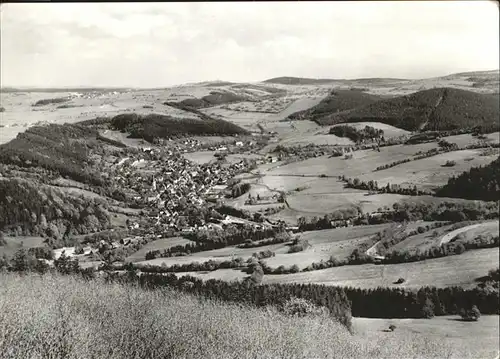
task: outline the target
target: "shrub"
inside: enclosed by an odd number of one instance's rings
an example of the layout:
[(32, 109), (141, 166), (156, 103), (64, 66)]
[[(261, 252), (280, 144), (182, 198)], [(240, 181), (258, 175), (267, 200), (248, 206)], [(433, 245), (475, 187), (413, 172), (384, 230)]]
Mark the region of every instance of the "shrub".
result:
[(462, 309), (460, 312), (460, 314), (463, 320), (466, 321), (478, 321), (481, 315), (480, 311), (479, 310), (476, 305), (473, 305), (471, 309), (467, 310)]
[(326, 307), (318, 306), (305, 299), (301, 298), (292, 297), (283, 304), (282, 311), (286, 314), (292, 316), (304, 317), (309, 315), (314, 316), (320, 316), (327, 315), (330, 313)]
[(309, 240), (295, 240), (289, 249), (288, 253), (294, 253), (298, 252), (303, 251), (312, 245), (307, 241)]
[(271, 250), (265, 250), (267, 251), (262, 251), (253, 253), (252, 256), (253, 257), (259, 259), (263, 259), (273, 257), (275, 256), (275, 252), (269, 251)]

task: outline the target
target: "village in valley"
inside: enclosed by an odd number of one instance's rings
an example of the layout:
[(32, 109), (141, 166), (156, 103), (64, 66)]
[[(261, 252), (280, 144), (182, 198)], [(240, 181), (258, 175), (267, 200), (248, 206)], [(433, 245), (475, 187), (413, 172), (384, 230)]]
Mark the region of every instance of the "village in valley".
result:
[[(159, 358), (419, 358), (498, 359), (500, 187), (500, 71), (460, 64), (458, 52), (468, 61), (487, 58), (475, 50), (487, 43), (455, 29), (459, 22), (468, 31), (486, 24), (462, 12), (455, 25), (452, 8), (442, 4), (440, 22), (453, 20), (448, 36), (431, 25), (439, 12), (412, 12), (389, 27), (383, 20), (391, 11), (358, 17), (359, 10), (347, 11), (345, 26), (339, 27), (337, 12), (305, 11), (306, 4), (294, 4), (303, 11), (276, 12), (286, 4), (264, 11), (235, 12), (226, 18), (202, 5), (171, 12), (180, 3), (126, 15), (132, 8), (97, 7), (91, 18), (79, 5), (76, 12), (18, 12), (2, 5), (2, 37), (13, 54), (35, 46), (36, 56), (13, 56), (1, 70), (13, 80), (12, 87), (1, 85), (0, 119), (0, 356), (12, 359), (49, 357), (86, 359)], [(41, 15), (37, 29), (55, 28), (39, 38), (27, 26)], [(404, 38), (387, 47), (385, 37), (398, 35), (408, 25)], [(45, 83), (16, 88), (17, 77)], [(77, 45), (68, 47), (57, 39), (68, 33)], [(409, 52), (409, 38), (426, 50)], [(447, 49), (451, 54), (438, 62), (432, 56)], [(256, 25), (270, 38), (257, 40)], [(135, 26), (121, 21), (130, 15)], [(98, 26), (101, 20), (110, 27), (105, 31)], [(59, 47), (68, 53), (59, 60)], [(362, 36), (355, 35), (358, 28), (366, 29)], [(106, 44), (97, 51), (93, 42)], [(314, 79), (313, 74), (333, 74)]]

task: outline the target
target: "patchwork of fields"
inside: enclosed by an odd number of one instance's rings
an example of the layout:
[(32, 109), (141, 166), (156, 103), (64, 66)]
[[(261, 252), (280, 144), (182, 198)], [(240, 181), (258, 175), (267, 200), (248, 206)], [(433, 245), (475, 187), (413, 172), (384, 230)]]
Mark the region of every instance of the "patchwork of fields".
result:
[[(100, 240), (99, 231), (75, 232), (97, 234), (97, 243), (85, 243), (84, 254), (75, 255), (76, 244), (59, 243), (54, 251), (56, 259), (63, 252), (80, 260), (81, 268), (96, 267), (105, 261), (165, 267), (193, 263), (230, 261), (239, 257), (246, 261), (265, 251), (273, 255), (261, 261), (271, 268), (294, 268), (291, 274), (264, 274), (262, 284), (291, 283), (310, 283), (361, 288), (391, 287), (415, 290), (426, 286), (475, 288), (489, 271), (499, 266), (499, 247), (468, 250), (460, 254), (399, 264), (351, 264), (366, 263), (366, 250), (376, 244), (385, 229), (392, 229), (381, 244), (391, 243), (387, 250), (413, 253), (442, 245), (498, 236), (499, 222), (496, 217), (480, 213), (461, 228), (455, 223), (432, 229), (437, 216), (403, 217), (414, 222), (350, 226), (352, 218), (358, 223), (379, 223), (372, 218), (381, 218), (399, 204), (417, 203), (454, 210), (454, 204), (479, 204), (486, 209), (487, 202), (426, 196), (415, 196), (347, 188), (341, 176), (366, 182), (376, 181), (379, 187), (392, 184), (432, 191), (445, 185), (450, 179), (479, 166), (487, 166), (499, 157), (500, 149), (487, 146), (500, 143), (499, 131), (482, 135), (469, 133), (443, 137), (461, 148), (481, 143), (482, 148), (452, 151), (414, 160), (417, 155), (440, 148), (439, 139), (419, 144), (400, 144), (356, 151), (344, 156), (320, 155), (324, 149), (344, 150), (365, 141), (374, 146), (380, 138), (369, 138), (364, 129), (368, 126), (381, 130), (385, 139), (396, 139), (399, 144), (420, 131), (409, 125), (413, 118), (392, 122), (391, 110), (373, 117), (369, 114), (348, 125), (355, 129), (345, 133), (356, 140), (329, 134), (331, 125), (322, 126), (306, 115), (292, 116), (323, 104), (326, 96), (335, 96), (333, 90), (376, 95), (386, 99), (440, 86), (473, 91), (475, 95), (493, 92), (492, 81), (480, 88), (468, 77), (459, 75), (443, 78), (419, 80), (377, 79), (339, 80), (321, 84), (289, 84), (268, 82), (249, 84), (221, 83), (201, 83), (163, 89), (45, 93), (30, 92), (2, 93), (0, 145), (36, 123), (74, 123), (99, 117), (110, 117), (127, 112), (171, 116), (176, 122), (191, 118), (210, 123), (210, 118), (227, 121), (249, 131), (229, 132), (234, 136), (208, 136), (200, 130), (180, 151), (185, 159), (208, 168), (217, 160), (215, 153), (229, 151), (216, 171), (222, 171), (245, 159), (255, 160), (258, 164), (255, 169), (235, 170), (237, 179), (250, 184), (249, 190), (236, 198), (226, 198), (233, 174), (212, 182), (213, 178), (178, 178), (167, 185), (150, 188), (153, 159), (137, 158), (148, 156), (138, 149), (150, 147), (156, 150), (161, 146), (139, 138), (130, 138), (128, 133), (105, 128), (100, 131), (101, 136), (120, 142), (130, 148), (115, 150), (105, 158), (114, 166), (134, 155), (134, 164), (122, 171), (110, 172), (121, 180), (113, 183), (116, 188), (133, 187), (134, 199), (114, 199), (127, 191), (108, 193), (103, 187), (93, 191), (91, 185), (80, 183), (63, 173), (46, 186), (58, 187), (65, 196), (99, 199), (103, 202), (103, 216), (109, 215), (109, 227), (146, 240), (126, 247), (122, 238)], [(498, 316), (484, 316), (478, 324), (457, 321), (458, 316), (431, 319), (354, 319), (354, 332), (368, 339), (386, 336), (388, 341), (410, 338), (416, 333), (439, 337), (443, 345), (452, 346), (462, 344), (480, 357), (493, 358), (497, 353)], [(220, 216), (197, 209), (222, 210), (221, 204), (248, 211), (253, 217), (242, 214), (223, 215), (222, 223), (236, 223), (248, 227), (238, 241), (224, 242), (224, 248), (191, 253), (187, 248), (180, 256), (146, 260), (146, 253), (196, 243), (181, 236), (186, 226), (191, 231), (205, 231), (222, 242), (226, 240), (220, 233), (211, 234), (208, 228), (220, 227)], [(255, 246), (256, 229), (261, 225), (283, 229), (292, 235), (289, 242), (250, 248), (227, 245), (245, 241)], [(9, 235), (0, 242), (0, 255), (13, 256), (18, 250), (47, 246), (45, 237)], [(246, 280), (250, 275), (240, 268), (176, 273), (178, 277), (188, 275), (203, 279)], [(313, 264), (335, 259), (343, 261), (365, 255), (364, 260), (332, 268), (301, 271)], [(261, 149), (242, 152), (241, 148), (210, 150), (197, 144), (226, 147), (243, 140), (242, 134)], [(364, 217), (353, 218), (351, 214), (334, 213), (341, 223), (315, 224), (334, 211), (358, 209)], [(37, 221), (42, 206), (35, 211), (1, 212), (16, 219), (13, 228), (26, 222), (25, 212)], [(395, 226), (404, 226), (411, 236), (398, 242)], [(37, 101), (67, 97), (62, 106), (57, 102), (34, 106)], [(277, 146), (290, 147), (290, 158), (281, 158), (282, 152), (274, 151)], [(82, 244), (86, 235), (76, 235), (69, 230), (64, 235)], [(498, 181), (490, 180), (485, 187), (497, 194)], [(56, 213), (48, 221), (78, 219), (75, 213), (63, 219)], [(45, 222), (43, 236), (57, 235)], [(307, 228), (326, 228), (338, 225), (347, 226), (333, 229), (298, 231)], [(184, 140), (167, 138), (172, 134), (163, 135), (172, 146)], [(477, 209), (467, 208), (456, 215), (464, 217)], [(394, 332), (383, 331), (391, 324), (398, 326)], [(175, 237), (156, 239), (167, 233), (174, 233)], [(386, 121), (413, 131), (382, 123)], [(204, 198), (208, 189), (214, 197)], [(177, 192), (178, 182), (186, 186)], [(416, 217), (430, 220), (415, 222)], [(83, 207), (77, 211), (93, 211)], [(96, 253), (90, 254), (91, 244)], [(390, 168), (375, 170), (393, 164)], [(173, 173), (165, 168), (163, 173)]]
[[(288, 283), (292, 282), (325, 284), (325, 285), (348, 286), (364, 288), (391, 287), (417, 288), (430, 285), (438, 287), (455, 286), (461, 286), (465, 288), (471, 288), (477, 285), (476, 279), (483, 277), (491, 269), (499, 266), (499, 248), (468, 251), (461, 255), (440, 258), (410, 263), (387, 265), (378, 265), (372, 264), (337, 267), (302, 273), (279, 275), (269, 275), (264, 277), (264, 283)], [(405, 278), (405, 284), (393, 284), (400, 278)]]

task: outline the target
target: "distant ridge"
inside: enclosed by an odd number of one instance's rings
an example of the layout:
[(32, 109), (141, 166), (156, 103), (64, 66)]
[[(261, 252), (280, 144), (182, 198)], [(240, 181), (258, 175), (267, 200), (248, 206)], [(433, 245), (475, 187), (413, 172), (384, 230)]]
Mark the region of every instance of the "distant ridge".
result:
[(264, 83), (269, 83), (289, 85), (312, 85), (329, 84), (338, 82), (346, 84), (363, 84), (384, 83), (412, 81), (408, 79), (392, 78), (370, 78), (348, 79), (317, 79), (311, 78), (289, 77), (277, 77), (262, 81)]
[(269, 83), (289, 85), (301, 85), (322, 84), (326, 84), (331, 83), (336, 81), (337, 80), (329, 79), (314, 79), (310, 78), (290, 77), (275, 77), (277, 78), (272, 78), (267, 80), (261, 81), (264, 83)]

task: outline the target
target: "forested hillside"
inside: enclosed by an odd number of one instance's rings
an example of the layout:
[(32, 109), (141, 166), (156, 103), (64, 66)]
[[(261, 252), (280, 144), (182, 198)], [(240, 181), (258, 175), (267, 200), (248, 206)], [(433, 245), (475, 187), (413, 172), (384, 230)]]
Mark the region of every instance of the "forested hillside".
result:
[(315, 120), (325, 116), (371, 104), (381, 100), (382, 97), (375, 95), (369, 94), (359, 90), (354, 89), (352, 90), (334, 90), (317, 105), (307, 110), (296, 112), (289, 116), (289, 119), (300, 119)]
[(58, 240), (68, 235), (92, 233), (108, 228), (110, 224), (110, 220), (106, 202), (100, 200), (73, 196), (65, 194), (53, 188), (30, 181), (16, 178), (1, 178), (0, 183), (0, 230), (8, 235), (45, 236)]
[(24, 168), (41, 167), (78, 181), (95, 185), (104, 185), (105, 183), (101, 175), (92, 169), (92, 160), (89, 155), (93, 151), (102, 151), (104, 143), (98, 140), (98, 132), (94, 129), (76, 124), (59, 125), (51, 124), (46, 126), (35, 126), (28, 129), (23, 133), (18, 134), (16, 138), (0, 147), (0, 163), (16, 165)]
[(143, 116), (132, 113), (119, 115), (111, 119), (111, 127), (117, 130), (128, 132), (132, 138), (142, 138), (151, 142), (156, 138), (167, 138), (176, 136), (193, 135), (224, 135), (247, 134), (247, 131), (236, 125), (230, 122), (222, 120), (209, 118), (204, 120), (196, 119), (178, 119), (165, 115), (154, 114)]
[(410, 131), (419, 130), (449, 130), (461, 128), (472, 128), (476, 126), (482, 126), (485, 130), (493, 131), (498, 129), (499, 103), (498, 99), (491, 95), (485, 95), (463, 90), (448, 88), (433, 88), (408, 95), (380, 101), (345, 112), (323, 116), (315, 119), (320, 125), (330, 125), (345, 122), (355, 122), (372, 121), (384, 123)]
[(450, 178), (447, 184), (438, 190), (437, 195), (443, 197), (456, 197), (470, 199), (485, 200), (487, 201), (500, 200), (500, 157), (486, 166), (472, 168), (467, 172), (463, 173), (457, 177)]

